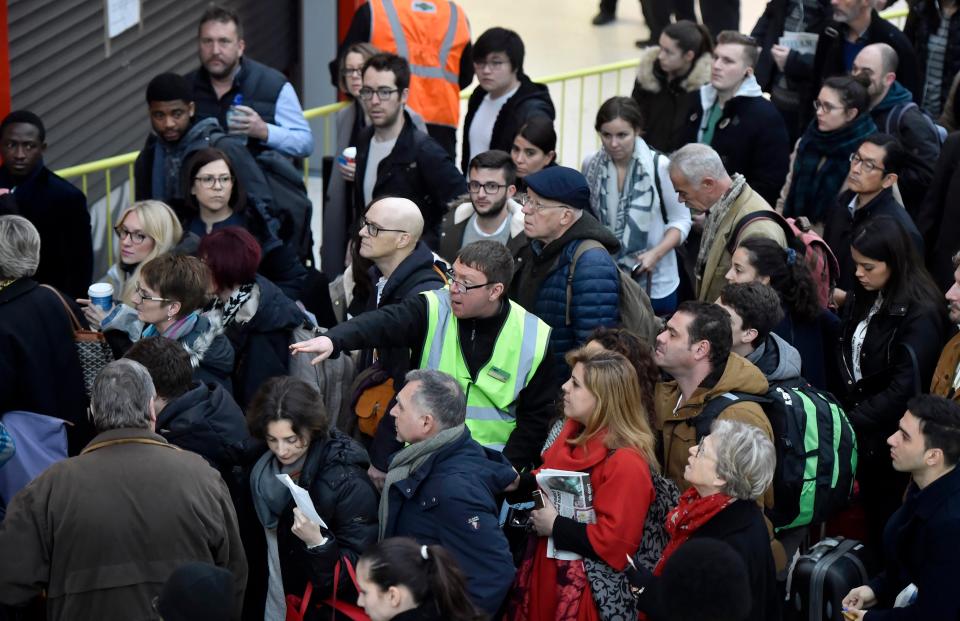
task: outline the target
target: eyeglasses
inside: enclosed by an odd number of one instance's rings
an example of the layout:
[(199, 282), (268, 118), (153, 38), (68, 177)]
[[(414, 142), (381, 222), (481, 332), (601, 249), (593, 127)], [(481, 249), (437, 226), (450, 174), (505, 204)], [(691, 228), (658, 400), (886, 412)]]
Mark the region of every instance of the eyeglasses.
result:
[(352, 76), (361, 77), (363, 72), (363, 68), (354, 68), (346, 67), (341, 70), (341, 76), (348, 77)]
[(705, 442), (706, 436), (704, 436), (697, 445), (697, 449), (695, 455), (696, 458), (701, 459), (699, 458), (714, 459), (705, 453)]
[(825, 113), (829, 114), (836, 110), (841, 110), (845, 107), (835, 105), (828, 102), (824, 102), (819, 100), (813, 100), (813, 107), (815, 111), (819, 111), (822, 109)]
[(564, 204), (558, 204), (554, 205), (541, 203), (538, 199), (532, 198), (528, 193), (521, 198), (521, 205), (524, 207), (528, 207), (535, 211), (540, 212), (545, 209), (560, 208), (569, 208), (569, 206)]
[(361, 226), (366, 228), (368, 234), (372, 237), (377, 237), (380, 232), (391, 232), (408, 233), (404, 230), (384, 228), (367, 220), (366, 218), (361, 218)]
[(142, 301), (169, 302), (175, 301), (168, 298), (157, 297), (148, 295), (146, 291), (142, 289), (141, 285), (138, 281), (135, 285), (134, 292)]
[(213, 175), (201, 175), (194, 178), (204, 187), (210, 189), (214, 187), (218, 181), (222, 187), (231, 184), (234, 179), (232, 175), (221, 175), (217, 176)]
[(481, 70), (488, 68), (495, 70), (499, 69), (509, 61), (496, 59), (495, 60), (483, 61), (474, 61), (473, 64), (476, 69)]
[(862, 170), (868, 173), (878, 170), (885, 173), (885, 169), (880, 165), (871, 160), (863, 160), (856, 151), (850, 155), (849, 160), (851, 165), (858, 164), (861, 166)]
[(469, 285), (457, 279), (453, 269), (449, 269), (445, 272), (451, 290), (457, 289), (460, 293), (465, 293), (475, 289), (487, 286), (494, 283), (488, 283), (473, 285)]
[(386, 101), (390, 99), (394, 93), (396, 93), (400, 90), (397, 88), (391, 89), (386, 87), (382, 87), (375, 89), (367, 87), (362, 87), (359, 92), (359, 95), (362, 100), (367, 101), (372, 100), (375, 93), (380, 101)]
[(131, 231), (122, 226), (117, 226), (114, 230), (121, 242), (127, 237), (129, 237), (132, 243), (136, 245), (142, 244), (149, 237), (142, 232), (136, 231)]
[(470, 193), (479, 193), (482, 188), (487, 195), (499, 193), (500, 189), (508, 186), (505, 184), (501, 184), (491, 181), (483, 183), (475, 181), (468, 181), (468, 189)]

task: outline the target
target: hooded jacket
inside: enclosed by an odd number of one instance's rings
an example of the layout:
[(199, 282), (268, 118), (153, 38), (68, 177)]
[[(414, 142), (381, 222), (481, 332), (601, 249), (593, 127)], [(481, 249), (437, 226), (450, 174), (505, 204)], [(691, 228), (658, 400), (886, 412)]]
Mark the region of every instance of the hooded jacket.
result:
[(754, 364), (763, 374), (769, 382), (776, 382), (796, 379), (801, 376), (801, 368), (802, 362), (799, 351), (776, 334), (771, 332), (765, 340), (752, 352), (745, 359)]
[(191, 364), (194, 369), (193, 380), (203, 382), (215, 382), (232, 391), (231, 375), (233, 371), (235, 358), (235, 352), (229, 340), (223, 333), (223, 328), (218, 318), (205, 315), (200, 315), (193, 329), (178, 340), (190, 356)]
[(670, 80), (657, 61), (660, 47), (654, 46), (641, 50), (636, 78), (631, 96), (640, 107), (645, 125), (643, 139), (652, 147), (664, 153), (671, 153), (683, 145), (682, 135), (688, 112), (697, 102), (699, 89), (710, 81), (712, 58), (708, 52), (697, 58), (687, 74)]
[(919, 108), (909, 103), (913, 101), (911, 93), (898, 82), (894, 82), (884, 99), (870, 110), (870, 114), (880, 132), (894, 135), (908, 154), (904, 167), (899, 174), (897, 183), (905, 206), (912, 217), (916, 219), (921, 207), (922, 202), (933, 178), (935, 164), (940, 156), (941, 148), (939, 133), (932, 120)]
[[(656, 426), (662, 437), (662, 453), (663, 475), (675, 482), (682, 491), (691, 485), (682, 477), (689, 454), (689, 449), (697, 444), (696, 430), (692, 419), (699, 415), (705, 404), (717, 396), (733, 391), (764, 396), (770, 385), (761, 370), (736, 353), (730, 353), (723, 372), (714, 386), (700, 386), (686, 403), (677, 407), (682, 394), (676, 381), (661, 382), (657, 384), (655, 392)], [(751, 424), (761, 429), (773, 442), (773, 432), (769, 420), (758, 403), (742, 402), (727, 406), (717, 419), (738, 421)], [(765, 504), (772, 505), (773, 495), (771, 486), (764, 495)]]
[[(506, 101), (499, 112), (492, 129), (489, 150), (497, 149), (509, 153), (514, 139), (522, 126), (530, 118), (537, 115), (547, 116), (552, 121), (555, 117), (555, 110), (547, 85), (535, 83), (521, 71), (517, 71), (517, 76), (520, 82), (517, 92)], [(471, 150), (469, 141), (470, 127), (476, 113), (488, 92), (478, 85), (472, 93), (468, 101), (463, 134), (461, 169), (466, 175), (468, 169)]]
[(157, 415), (156, 432), (172, 444), (196, 453), (203, 457), (216, 469), (224, 473), (237, 463), (239, 454), (249, 441), (250, 437), (243, 412), (228, 392), (220, 384), (195, 382), (185, 393), (169, 401)]
[[(620, 244), (611, 231), (602, 225), (590, 214), (585, 213), (560, 237), (546, 245), (538, 240), (532, 240), (515, 255), (515, 270), (509, 297), (525, 308), (530, 309), (551, 327), (550, 345), (559, 369), (567, 369), (564, 358), (566, 352), (583, 343), (593, 329), (599, 326), (616, 326), (619, 322), (619, 269), (612, 258), (619, 250)], [(588, 250), (578, 260), (574, 274), (570, 304), (570, 326), (566, 322), (567, 296), (567, 280), (573, 256), (579, 243), (587, 239), (595, 240), (605, 247)]]
[[(448, 263), (452, 264), (463, 244), (464, 233), (475, 210), (468, 196), (465, 202), (447, 212), (441, 225), (441, 232), (438, 247), (438, 254), (445, 259)], [(528, 241), (524, 233), (523, 215), (520, 205), (511, 197), (506, 203), (504, 209), (508, 212), (510, 236), (507, 246), (515, 255)]]
[[(771, 102), (765, 99), (756, 78), (750, 75), (743, 82), (734, 96), (725, 103), (710, 144), (720, 156), (729, 174), (738, 173), (743, 175), (752, 188), (771, 205), (777, 200), (787, 174), (790, 150), (789, 139), (784, 119)], [(701, 141), (706, 118), (719, 97), (717, 91), (711, 84), (701, 87), (699, 100), (691, 107), (683, 135), (683, 144)]]

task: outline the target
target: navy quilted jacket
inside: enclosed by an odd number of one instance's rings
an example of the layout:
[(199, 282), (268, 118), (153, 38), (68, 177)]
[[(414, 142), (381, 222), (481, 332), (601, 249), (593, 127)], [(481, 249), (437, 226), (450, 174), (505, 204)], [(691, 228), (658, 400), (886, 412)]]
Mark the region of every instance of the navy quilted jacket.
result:
[[(556, 358), (558, 371), (567, 368), (564, 358), (566, 352), (583, 343), (592, 330), (599, 326), (614, 326), (619, 324), (619, 279), (618, 270), (611, 256), (619, 251), (619, 242), (612, 233), (589, 214), (585, 214), (560, 238), (548, 244), (533, 240), (517, 253), (515, 273), (512, 284), (510, 297), (526, 309), (531, 310), (552, 328), (550, 344)], [(589, 250), (580, 257), (575, 270), (570, 310), (571, 324), (566, 326), (566, 283), (571, 261), (577, 246), (583, 239), (593, 239), (603, 244), (607, 250), (597, 248)]]

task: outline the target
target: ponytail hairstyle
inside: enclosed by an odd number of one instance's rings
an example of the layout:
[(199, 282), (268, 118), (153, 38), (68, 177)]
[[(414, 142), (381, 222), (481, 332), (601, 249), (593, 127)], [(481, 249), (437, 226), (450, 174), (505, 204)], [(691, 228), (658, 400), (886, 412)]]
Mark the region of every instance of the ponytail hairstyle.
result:
[(745, 250), (750, 264), (760, 277), (769, 277), (771, 286), (776, 290), (792, 317), (808, 321), (815, 321), (821, 312), (816, 287), (803, 254), (801, 250), (793, 249), (785, 250), (775, 241), (765, 238), (747, 238), (737, 246)]
[(699, 24), (689, 20), (682, 20), (669, 24), (661, 32), (676, 42), (682, 53), (694, 52), (693, 63), (704, 54), (711, 54), (714, 46), (710, 32), (703, 24)]
[(488, 617), (472, 603), (467, 594), (465, 576), (449, 553), (439, 545), (422, 545), (408, 537), (387, 538), (371, 546), (359, 559), (358, 565), (365, 564), (366, 576), (383, 591), (395, 586), (403, 586), (409, 590), (418, 606), (433, 606), (441, 618), (453, 621), (483, 621)]

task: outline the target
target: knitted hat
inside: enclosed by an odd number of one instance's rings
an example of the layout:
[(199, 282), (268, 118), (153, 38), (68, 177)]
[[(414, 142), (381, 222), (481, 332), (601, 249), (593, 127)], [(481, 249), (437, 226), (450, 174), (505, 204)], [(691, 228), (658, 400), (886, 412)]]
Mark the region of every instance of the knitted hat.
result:
[(164, 73), (156, 76), (149, 83), (146, 90), (146, 100), (148, 104), (151, 102), (163, 102), (181, 100), (188, 102), (193, 102), (193, 95), (191, 87), (187, 80), (179, 74), (173, 73)]
[(165, 584), (158, 599), (157, 608), (164, 621), (228, 621), (233, 617), (234, 601), (234, 580), (231, 572), (207, 563), (193, 562), (181, 566), (174, 571)]
[(561, 166), (549, 166), (538, 172), (528, 176), (524, 180), (529, 188), (542, 198), (553, 200), (578, 209), (590, 211), (590, 189), (583, 175), (574, 169)]

